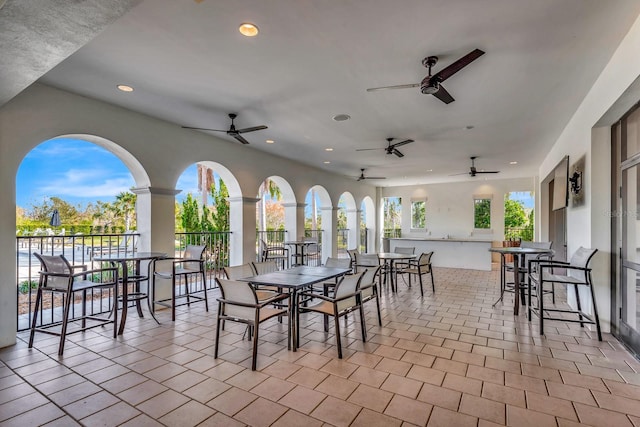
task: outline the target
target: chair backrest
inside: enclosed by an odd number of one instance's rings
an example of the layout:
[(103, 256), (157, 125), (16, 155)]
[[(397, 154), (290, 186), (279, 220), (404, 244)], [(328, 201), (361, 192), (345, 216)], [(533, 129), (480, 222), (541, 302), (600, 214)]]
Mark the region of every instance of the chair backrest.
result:
[[(552, 241), (544, 242), (520, 241), (520, 248), (541, 249), (551, 249)], [(552, 257), (551, 255), (537, 254), (525, 254), (524, 257), (523, 264), (520, 268), (528, 268), (528, 261), (536, 259), (551, 259)]]
[[(598, 249), (585, 248), (581, 246), (574, 253), (571, 257), (569, 262), (571, 266), (574, 266), (584, 268), (588, 268), (590, 262), (593, 257), (598, 250)], [(577, 278), (583, 281), (586, 281), (586, 275), (584, 271), (569, 270), (568, 274), (572, 277)]]
[(363, 271), (363, 276), (360, 282), (360, 287), (362, 295), (362, 298), (367, 298), (373, 295), (376, 290), (376, 279), (382, 266), (372, 266)]
[(326, 267), (341, 268), (350, 268), (351, 266), (351, 260), (348, 258), (336, 258), (328, 257), (325, 262), (324, 266)]
[(355, 254), (356, 260), (356, 265), (359, 266), (376, 266), (380, 265), (380, 261), (377, 254), (363, 254), (357, 253)]
[(432, 250), (431, 252), (423, 253), (420, 256), (418, 260), (418, 264), (422, 267), (427, 266), (430, 268), (431, 260), (431, 258), (434, 252)]
[(270, 260), (272, 261), (256, 262), (252, 262), (251, 265), (252, 266), (254, 275), (266, 274), (267, 273), (274, 272), (278, 270), (278, 266), (276, 261)]
[[(183, 266), (188, 266), (195, 269), (200, 269), (200, 260), (202, 260), (203, 255), (207, 245), (186, 245), (183, 255)], [(194, 261), (188, 261), (192, 259)]]
[(415, 252), (415, 247), (395, 247), (394, 249), (394, 253), (405, 254), (414, 254)]
[(334, 294), (334, 298), (338, 300), (337, 305), (338, 313), (346, 309), (357, 305), (357, 299), (355, 295), (354, 296), (345, 298), (348, 295), (353, 294), (359, 291), (359, 286), (363, 276), (364, 272), (357, 273), (343, 276), (337, 283)]
[(356, 254), (360, 252), (359, 251), (358, 249), (348, 249), (347, 252), (353, 264), (354, 263), (356, 262)]
[(232, 303), (256, 305), (258, 301), (254, 288), (248, 282), (244, 282), (233, 280), (215, 278), (218, 284), (221, 292), (222, 299), (226, 300), (229, 302), (222, 305), (222, 314), (244, 320), (254, 321), (257, 308), (238, 305)]
[(251, 277), (255, 275), (254, 271), (252, 267), (249, 263), (236, 266), (228, 266), (224, 267), (224, 271), (227, 279), (232, 280), (236, 280), (242, 278)]
[(46, 276), (41, 282), (41, 287), (52, 290), (67, 291), (71, 282), (70, 277), (73, 271), (71, 266), (67, 259), (62, 255), (44, 255), (34, 252), (33, 255), (40, 261), (43, 272), (54, 273), (68, 276)]

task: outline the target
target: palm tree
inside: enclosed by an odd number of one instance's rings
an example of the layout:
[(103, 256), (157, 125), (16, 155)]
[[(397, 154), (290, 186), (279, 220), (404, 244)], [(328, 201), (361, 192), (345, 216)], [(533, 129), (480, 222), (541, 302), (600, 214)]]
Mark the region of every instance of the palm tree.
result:
[(122, 192), (117, 195), (113, 204), (113, 208), (116, 214), (116, 216), (124, 219), (125, 230), (129, 230), (133, 223), (135, 218), (136, 204), (137, 197), (134, 193), (130, 192)]
[(266, 216), (266, 199), (268, 193), (271, 199), (281, 200), (282, 194), (279, 188), (275, 182), (268, 178), (264, 180), (259, 189), (260, 203), (260, 230), (266, 230), (267, 225)]
[(198, 189), (201, 194), (202, 202), (202, 206), (206, 206), (208, 194), (214, 182), (213, 170), (205, 165), (197, 162), (198, 188)]

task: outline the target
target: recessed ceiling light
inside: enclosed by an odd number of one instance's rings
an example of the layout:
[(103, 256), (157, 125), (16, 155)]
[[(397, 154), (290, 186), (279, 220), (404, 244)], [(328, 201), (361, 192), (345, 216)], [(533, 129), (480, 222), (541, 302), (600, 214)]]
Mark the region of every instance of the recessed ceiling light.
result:
[(433, 169), (428, 169), (427, 172), (433, 172)]
[(350, 119), (350, 116), (346, 114), (338, 114), (333, 117), (333, 120), (336, 121), (340, 122), (341, 121), (346, 121)]
[(267, 144), (273, 144), (274, 142), (274, 140), (269, 139), (265, 141)]
[(334, 150), (333, 148), (325, 148), (325, 151), (330, 152)]
[(257, 26), (251, 23), (242, 23), (239, 27), (239, 32), (243, 35), (249, 37), (253, 37), (257, 35), (259, 31)]
[(325, 161), (322, 163), (326, 164), (330, 164), (332, 162), (328, 161)]
[(133, 87), (127, 85), (121, 84), (116, 87), (121, 91), (126, 92), (132, 92), (134, 91)]
[(513, 165), (515, 165), (519, 163), (516, 161), (512, 161), (508, 164)]

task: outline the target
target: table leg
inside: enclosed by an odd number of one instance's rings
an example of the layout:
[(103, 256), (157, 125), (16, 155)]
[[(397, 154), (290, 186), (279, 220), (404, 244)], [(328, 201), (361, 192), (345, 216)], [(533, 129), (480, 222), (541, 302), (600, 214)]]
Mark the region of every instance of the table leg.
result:
[(298, 300), (297, 291), (294, 287), (291, 292), (291, 296), (292, 298), (289, 305), (289, 325), (291, 332), (292, 349), (295, 353), (299, 345), (298, 336), (298, 325), (299, 321), (298, 314)]
[(519, 275), (520, 277), (519, 270), (519, 254), (514, 254), (513, 258), (514, 260), (514, 315), (519, 315), (520, 297), (520, 284)]
[(390, 281), (392, 292), (396, 292), (396, 286), (393, 273), (394, 271), (394, 261), (391, 259), (389, 262), (387, 274)]
[[(126, 260), (121, 262), (122, 270), (122, 282), (123, 286), (122, 299), (123, 303), (122, 310), (121, 320), (118, 332), (118, 335), (122, 335), (123, 333), (127, 316), (127, 310), (128, 288), (127, 284), (128, 280), (128, 272)], [(117, 305), (117, 300), (113, 303)]]
[(504, 254), (500, 254), (501, 259), (500, 272), (500, 286), (501, 286), (499, 299), (491, 306), (494, 307), (498, 304), (497, 303), (502, 301), (503, 299), (504, 294), (506, 285), (505, 266), (506, 259)]

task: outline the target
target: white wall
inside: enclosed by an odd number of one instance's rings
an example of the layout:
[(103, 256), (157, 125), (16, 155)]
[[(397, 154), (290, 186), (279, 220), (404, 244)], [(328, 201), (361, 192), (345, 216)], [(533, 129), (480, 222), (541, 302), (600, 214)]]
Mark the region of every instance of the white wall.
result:
[[(138, 170), (132, 170), (138, 187), (150, 194), (144, 213), (151, 224), (146, 230), (155, 230), (153, 239), (143, 238), (151, 250), (170, 251), (173, 247), (173, 203), (165, 203), (166, 195), (172, 192), (179, 177), (188, 166), (199, 161), (212, 161), (223, 165), (233, 173), (244, 197), (255, 197), (261, 182), (269, 176), (276, 175), (285, 179), (293, 189), (297, 202), (303, 203), (308, 190), (316, 184), (321, 184), (328, 192), (333, 206), (337, 206), (340, 195), (346, 191), (352, 193), (358, 207), (365, 196), (375, 199), (375, 187), (268, 154), (249, 147), (216, 138), (200, 132), (186, 130), (175, 124), (159, 120), (112, 105), (39, 84), (34, 84), (0, 109), (0, 181), (4, 190), (1, 196), (0, 215), (0, 348), (14, 343), (17, 324), (16, 299), (15, 206), (16, 173), (25, 155), (43, 141), (63, 135), (96, 135), (95, 142), (118, 147), (116, 152), (128, 166), (137, 165)], [(253, 236), (245, 236), (245, 246), (254, 244)], [(159, 207), (168, 210), (165, 215), (154, 211)]]
[(586, 192), (585, 197), (585, 205), (577, 208), (569, 207), (567, 213), (567, 251), (569, 256), (580, 246), (598, 248), (599, 252), (593, 262), (596, 297), (604, 331), (610, 328), (610, 265), (609, 206), (610, 195), (609, 178), (610, 169), (609, 138), (607, 129), (593, 129), (602, 116), (611, 108), (640, 74), (640, 16), (636, 21), (587, 95), (568, 123), (539, 168), (539, 176), (546, 177), (563, 156), (568, 155), (571, 163), (586, 154), (586, 165), (583, 180)]
[[(515, 191), (534, 191), (534, 178), (484, 180), (483, 178), (477, 177), (466, 182), (461, 182), (441, 184), (431, 184), (382, 188), (382, 197), (402, 197), (402, 237), (427, 237), (440, 238), (448, 235), (453, 238), (473, 238), (489, 240), (503, 240), (504, 230), (504, 200), (507, 193)], [(473, 200), (476, 195), (492, 195), (491, 212), (491, 230), (473, 231), (474, 211)], [(426, 222), (427, 230), (411, 230), (411, 200), (426, 199)]]

